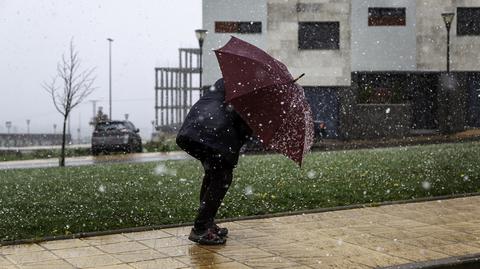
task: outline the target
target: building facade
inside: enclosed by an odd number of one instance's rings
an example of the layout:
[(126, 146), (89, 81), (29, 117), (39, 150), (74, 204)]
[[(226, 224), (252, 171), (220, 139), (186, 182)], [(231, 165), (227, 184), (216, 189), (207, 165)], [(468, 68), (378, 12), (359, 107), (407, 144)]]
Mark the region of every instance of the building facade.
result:
[[(211, 84), (221, 75), (213, 50), (224, 45), (232, 35), (257, 45), (287, 65), (293, 76), (307, 74), (299, 82), (304, 88), (312, 109), (316, 123), (323, 121), (327, 123), (330, 137), (349, 138), (394, 136), (405, 136), (416, 130), (436, 130), (442, 127), (442, 122), (448, 120), (457, 123), (456, 131), (466, 126), (480, 127), (480, 0), (264, 0), (203, 0), (203, 27), (209, 31), (204, 48), (204, 84)], [(450, 29), (450, 72), (455, 75), (453, 91), (444, 91), (447, 47), (447, 31), (441, 14), (446, 12), (456, 13)]]

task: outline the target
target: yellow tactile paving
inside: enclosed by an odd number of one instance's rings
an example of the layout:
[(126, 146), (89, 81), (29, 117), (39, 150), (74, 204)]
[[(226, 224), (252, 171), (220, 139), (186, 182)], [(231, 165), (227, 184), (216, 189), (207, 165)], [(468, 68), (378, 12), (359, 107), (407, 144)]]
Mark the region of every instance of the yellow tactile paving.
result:
[(187, 240), (190, 227), (182, 227), (142, 232), (119, 234), (78, 239), (51, 241), (42, 243), (0, 247), (0, 269), (81, 268), (118, 269), (149, 268), (181, 269), (186, 268), (244, 269), (253, 268), (267, 269), (274, 268), (304, 269), (311, 268), (336, 268), (363, 269), (439, 259), (456, 256), (480, 253), (480, 196), (473, 197), (336, 211), (262, 219), (238, 221), (220, 224), (230, 229), (230, 236), (225, 246), (199, 246)]

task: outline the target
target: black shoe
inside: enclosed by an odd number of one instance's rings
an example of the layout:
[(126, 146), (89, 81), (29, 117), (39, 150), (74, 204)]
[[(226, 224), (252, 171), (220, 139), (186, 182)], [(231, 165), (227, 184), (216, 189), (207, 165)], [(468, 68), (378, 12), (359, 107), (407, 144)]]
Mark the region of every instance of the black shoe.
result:
[(225, 244), (226, 240), (225, 238), (219, 236), (213, 227), (201, 232), (196, 230), (195, 228), (192, 228), (191, 232), (188, 238), (190, 240), (199, 244), (204, 245), (220, 245)]
[(220, 227), (216, 224), (213, 224), (212, 228), (213, 228), (218, 236), (223, 237), (228, 237), (228, 229), (226, 228)]

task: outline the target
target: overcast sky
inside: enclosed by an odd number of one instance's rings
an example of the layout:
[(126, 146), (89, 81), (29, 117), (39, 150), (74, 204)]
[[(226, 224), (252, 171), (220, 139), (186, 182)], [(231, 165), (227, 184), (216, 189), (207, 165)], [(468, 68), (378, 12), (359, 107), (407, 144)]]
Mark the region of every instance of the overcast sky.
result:
[(42, 82), (50, 80), (56, 71), (56, 64), (67, 50), (72, 37), (80, 56), (83, 68), (96, 67), (96, 82), (97, 90), (92, 94), (78, 107), (73, 110), (71, 117), (71, 129), (73, 137), (77, 139), (77, 128), (81, 128), (82, 136), (90, 135), (91, 129), (88, 124), (93, 112), (92, 103), (88, 100), (100, 100), (96, 106), (104, 106), (104, 111), (108, 113), (108, 37), (114, 39), (112, 46), (113, 119), (123, 119), (125, 113), (129, 113), (129, 119), (140, 129), (143, 137), (149, 137), (152, 127), (150, 122), (154, 119), (154, 67), (178, 66), (178, 47), (197, 47), (198, 43), (195, 37), (194, 30), (201, 27), (201, 0), (0, 0), (0, 133), (6, 133), (5, 121), (12, 121), (13, 126), (11, 132), (26, 132), (27, 128), (26, 120), (31, 119), (30, 129), (32, 133), (45, 132), (53, 132), (53, 124), (60, 126), (62, 122), (61, 115), (55, 110), (51, 99), (41, 86)]

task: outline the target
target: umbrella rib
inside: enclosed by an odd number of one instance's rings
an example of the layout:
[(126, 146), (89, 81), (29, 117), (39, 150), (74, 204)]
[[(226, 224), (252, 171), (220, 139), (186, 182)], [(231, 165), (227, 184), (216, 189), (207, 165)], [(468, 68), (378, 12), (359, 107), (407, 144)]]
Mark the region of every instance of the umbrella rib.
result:
[[(231, 52), (227, 52), (218, 50), (213, 50), (216, 52), (220, 53), (229, 54), (229, 55), (238, 57), (254, 61), (258, 64), (260, 65), (264, 64), (261, 61), (253, 58), (250, 58), (247, 56), (236, 54)], [(293, 81), (279, 84), (272, 84), (258, 89), (261, 89), (267, 87), (269, 87), (275, 85), (279, 85), (288, 84), (294, 82), (295, 82), (292, 75), (292, 80)], [(274, 59), (275, 61), (279, 61), (277, 60), (272, 57), (272, 59)], [(269, 54), (266, 55), (270, 57), (272, 56), (267, 55)], [(287, 69), (288, 71), (288, 68)]]
[[(293, 84), (300, 78), (304, 76), (304, 74), (302, 74), (296, 79), (293, 78), (293, 76), (292, 76), (292, 80), (288, 82), (280, 83), (276, 84), (276, 83), (271, 84), (254, 89), (253, 91), (255, 91), (263, 89), (274, 86), (284, 85)], [(254, 61), (258, 64), (260, 65), (263, 64), (261, 61), (256, 59), (247, 57), (247, 56), (235, 54), (236, 53), (222, 51), (218, 50), (214, 50), (215, 52), (227, 54), (238, 57)], [(279, 61), (277, 60), (272, 57), (272, 59)], [(266, 55), (270, 57), (272, 56), (267, 55), (269, 54)], [(288, 72), (288, 67), (287, 70)]]

